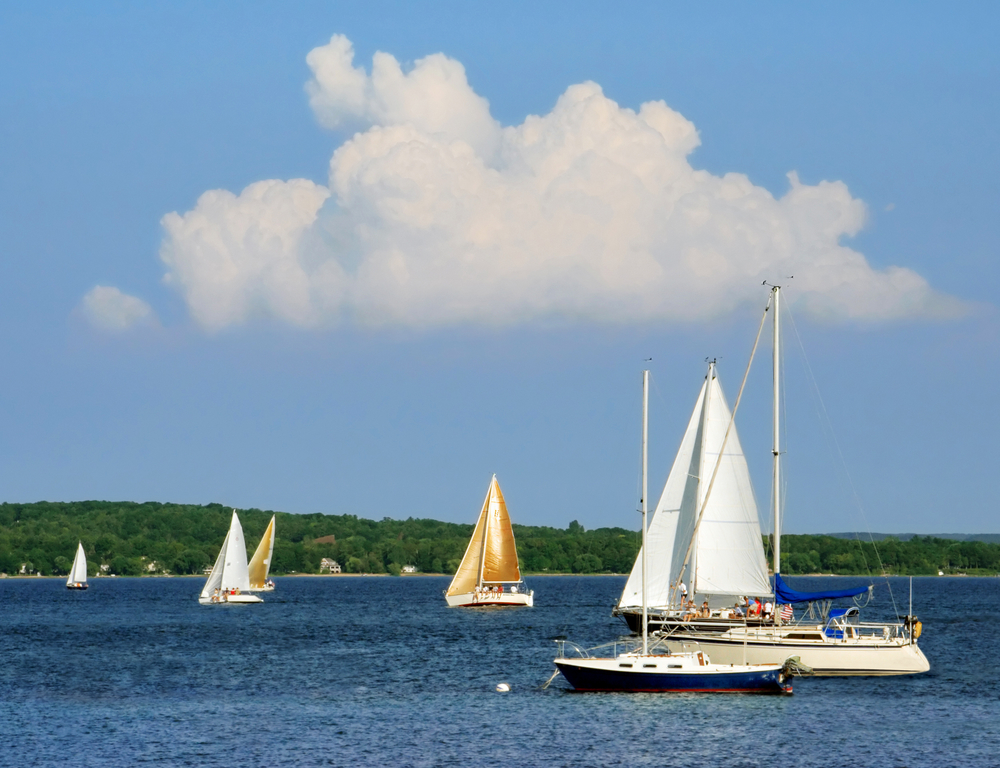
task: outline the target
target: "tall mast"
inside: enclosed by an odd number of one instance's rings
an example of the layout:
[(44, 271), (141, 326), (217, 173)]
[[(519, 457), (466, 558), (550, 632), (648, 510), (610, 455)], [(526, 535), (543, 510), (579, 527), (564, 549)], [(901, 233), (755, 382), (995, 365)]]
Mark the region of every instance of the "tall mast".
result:
[[(773, 559), (773, 568), (776, 580), (780, 572), (781, 539), (780, 500), (781, 496), (780, 477), (780, 425), (779, 421), (780, 413), (780, 331), (779, 312), (780, 286), (772, 286), (774, 300), (773, 335), (773, 488)], [(778, 616), (780, 612), (776, 610), (774, 616)]]
[(648, 384), (649, 370), (643, 370), (642, 439), (642, 469), (641, 492), (642, 534), (642, 628), (643, 656), (648, 654), (647, 595), (647, 466), (647, 436)]
[(495, 482), (495, 475), (494, 473), (491, 483), (484, 512), (485, 517), (484, 521), (482, 542), (481, 547), (478, 586), (482, 588), (485, 562), (486, 547), (488, 540), (488, 531), (490, 515), (490, 510), (493, 499), (493, 489)]

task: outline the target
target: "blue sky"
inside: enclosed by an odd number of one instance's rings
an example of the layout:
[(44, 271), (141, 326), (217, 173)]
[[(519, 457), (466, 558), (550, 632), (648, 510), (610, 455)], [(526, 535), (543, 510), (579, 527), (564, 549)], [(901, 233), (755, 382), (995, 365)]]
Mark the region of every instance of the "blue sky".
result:
[[(812, 9), (778, 3), (700, 9), (654, 3), (613, 10), (600, 3), (505, 7), (460, 3), (414, 7), (368, 3), (0, 4), (0, 436), (0, 498), (8, 501), (114, 499), (210, 502), (302, 512), (472, 520), (495, 471), (518, 523), (636, 526), (640, 370), (651, 356), (651, 496), (655, 502), (700, 385), (705, 357), (717, 357), (729, 400), (734, 398), (766, 295), (757, 277), (796, 275), (785, 290), (807, 363), (788, 333), (787, 531), (995, 532), (998, 246), (998, 13), (991, 4), (850, 4)], [(766, 354), (754, 370), (738, 423), (762, 507), (768, 505), (770, 437)], [(243, 190), (269, 180), (259, 200)]]

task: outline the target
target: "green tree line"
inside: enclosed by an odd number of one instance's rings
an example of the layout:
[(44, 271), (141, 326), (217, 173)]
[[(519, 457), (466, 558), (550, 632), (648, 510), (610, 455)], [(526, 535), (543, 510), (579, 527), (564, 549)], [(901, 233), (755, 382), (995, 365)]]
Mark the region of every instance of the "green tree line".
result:
[[(116, 575), (173, 574), (198, 574), (213, 563), (230, 524), (231, 508), (216, 504), (200, 505), (88, 501), (62, 503), (0, 504), (0, 572), (13, 575), (21, 572), (60, 576), (69, 572), (78, 542), (83, 542), (91, 575), (96, 575), (103, 564)], [(295, 514), (248, 509), (238, 511), (250, 555), (253, 551), (273, 513), (276, 517), (276, 535), (271, 573), (318, 573), (323, 558), (335, 559), (347, 573), (398, 573), (407, 564), (427, 573), (452, 573), (458, 568), (474, 526), (421, 519), (371, 521), (353, 515)], [(595, 573), (620, 572), (630, 569), (638, 548), (638, 532), (615, 528), (586, 531), (575, 521), (566, 529), (514, 525), (514, 531), (523, 572)]]
[[(198, 574), (213, 563), (230, 524), (231, 508), (216, 504), (202, 505), (87, 501), (62, 503), (0, 504), (0, 573), (58, 575), (67, 574), (79, 540), (84, 544), (91, 576), (102, 568), (117, 575), (172, 574)], [(457, 569), (474, 526), (419, 519), (373, 521), (352, 515), (294, 514), (250, 509), (238, 511), (251, 555), (273, 513), (277, 516), (272, 574), (318, 573), (322, 558), (335, 559), (347, 573), (398, 573), (406, 564), (426, 573), (452, 573)], [(904, 542), (890, 538), (874, 544), (820, 535), (787, 535), (782, 537), (782, 572), (789, 574), (826, 573), (852, 575), (956, 573), (1000, 574), (1000, 544), (919, 537)], [(525, 573), (628, 573), (639, 550), (639, 532), (618, 528), (585, 529), (574, 520), (566, 529), (541, 526), (513, 526), (521, 565)]]

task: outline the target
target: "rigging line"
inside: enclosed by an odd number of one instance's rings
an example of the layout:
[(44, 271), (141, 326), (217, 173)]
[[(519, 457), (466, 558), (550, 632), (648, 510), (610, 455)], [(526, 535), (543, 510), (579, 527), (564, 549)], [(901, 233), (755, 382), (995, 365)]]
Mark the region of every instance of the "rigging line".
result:
[[(825, 420), (829, 437), (832, 440), (841, 464), (841, 468), (847, 480), (853, 499), (868, 533), (868, 537), (878, 562), (878, 566), (887, 585), (894, 611), (898, 614), (898, 609), (887, 573), (878, 548), (871, 533), (871, 528), (862, 502), (848, 467), (839, 442), (833, 429), (831, 420), (806, 354), (805, 349), (790, 310), (785, 309), (800, 349), (806, 369), (821, 409), (822, 416)], [(867, 558), (855, 531), (855, 536), (858, 541), (865, 566), (868, 570)]]
[[(710, 481), (701, 505), (684, 559), (673, 589), (671, 603), (675, 602), (680, 582), (686, 570), (704, 513), (723, 459), (727, 443), (735, 422), (735, 416), (739, 407), (754, 357), (757, 349), (773, 296), (773, 291), (767, 301), (751, 352), (747, 367), (745, 371), (724, 437), (718, 454)], [(711, 379), (706, 379), (706, 402), (710, 395)]]

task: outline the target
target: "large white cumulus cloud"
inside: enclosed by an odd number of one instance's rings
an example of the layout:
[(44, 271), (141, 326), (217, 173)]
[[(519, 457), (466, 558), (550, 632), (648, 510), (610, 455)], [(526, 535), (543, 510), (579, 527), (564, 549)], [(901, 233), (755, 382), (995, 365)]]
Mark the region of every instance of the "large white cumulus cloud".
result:
[(166, 215), (162, 258), (196, 321), (216, 330), (259, 315), (306, 327), (348, 319), (363, 323), (429, 326), (463, 323), (509, 324), (556, 317), (603, 322), (698, 319), (723, 314), (748, 301), (759, 301), (761, 280), (796, 275), (793, 295), (805, 310), (829, 317), (871, 320), (950, 315), (962, 310), (958, 301), (934, 292), (923, 278), (907, 268), (872, 269), (863, 255), (842, 243), (862, 228), (867, 210), (840, 181), (806, 185), (790, 172), (790, 188), (778, 199), (740, 173), (716, 176), (692, 167), (687, 157), (700, 141), (692, 123), (660, 101), (643, 104), (638, 112), (618, 106), (592, 82), (569, 87), (549, 113), (503, 129), (490, 115), (488, 103), (470, 88), (461, 64), (439, 54), (419, 60), (408, 72), (389, 54), (376, 54), (370, 74), (354, 64), (350, 41), (339, 35), (307, 56), (315, 76), (306, 88), (319, 121), (328, 126), (351, 124), (362, 129), (333, 153), (327, 188), (305, 180), (256, 182), (238, 195), (223, 191), (206, 192), (191, 212)]

